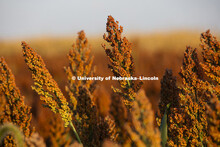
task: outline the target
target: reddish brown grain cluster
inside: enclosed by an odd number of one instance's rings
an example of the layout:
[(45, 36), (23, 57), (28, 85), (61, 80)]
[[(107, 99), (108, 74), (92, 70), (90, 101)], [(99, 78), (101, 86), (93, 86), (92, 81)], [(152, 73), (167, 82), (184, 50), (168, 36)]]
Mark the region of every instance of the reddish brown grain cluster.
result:
[(93, 61), (93, 57), (90, 55), (91, 49), (92, 48), (88, 46), (88, 41), (83, 30), (78, 33), (78, 37), (75, 44), (73, 44), (72, 49), (70, 49), (68, 56), (69, 62), (69, 66), (65, 68), (66, 73), (68, 78), (68, 86), (66, 86), (66, 90), (68, 93), (71, 101), (72, 109), (75, 109), (76, 107), (76, 98), (79, 97), (79, 88), (83, 86), (84, 86), (92, 92), (94, 89), (94, 83), (96, 83), (92, 80), (78, 80), (77, 77), (85, 77), (83, 76), (92, 77), (94, 74), (94, 68), (92, 68)]
[(75, 117), (76, 121), (74, 121), (74, 123), (84, 146), (101, 146), (102, 142), (107, 138), (110, 139), (114, 139), (114, 135), (112, 131), (111, 125), (110, 127), (111, 120), (98, 116), (97, 109), (96, 105), (92, 102), (92, 96), (88, 90), (88, 89), (82, 87), (79, 89), (79, 93), (80, 97), (79, 98), (78, 96), (76, 109), (75, 113)]
[(152, 110), (151, 104), (145, 94), (145, 92), (144, 90), (140, 90), (137, 94), (136, 99), (136, 101), (134, 101), (134, 105), (131, 114), (131, 125), (130, 127), (127, 123), (125, 126), (133, 143), (137, 146), (157, 147), (160, 146), (161, 139), (159, 130), (156, 128), (154, 128), (154, 113)]
[(74, 121), (77, 130), (82, 141), (85, 146), (101, 146), (104, 139), (109, 138), (113, 138), (111, 129), (109, 125), (111, 121), (102, 117), (98, 115), (97, 108), (94, 102), (93, 93), (94, 88), (95, 90), (95, 81), (91, 80), (78, 80), (77, 77), (93, 77), (94, 73), (94, 69), (92, 65), (93, 63), (93, 57), (90, 55), (91, 49), (88, 45), (88, 41), (85, 35), (84, 31), (78, 32), (78, 37), (75, 44), (73, 44), (73, 48), (69, 51), (68, 57), (69, 61), (69, 66), (65, 68), (66, 73), (68, 78), (68, 86), (66, 86), (66, 90), (69, 95), (71, 107), (76, 121)]
[(160, 134), (158, 129), (154, 127), (154, 114), (152, 110), (151, 105), (148, 99), (145, 94), (144, 90), (140, 90), (137, 94), (136, 99), (133, 106), (131, 110), (128, 110), (125, 106), (123, 102), (121, 101), (120, 97), (114, 96), (112, 98), (111, 113), (114, 118), (116, 126), (115, 128), (117, 133), (117, 143), (123, 146), (146, 146), (151, 147), (151, 146), (155, 147), (160, 146)]
[(127, 141), (125, 140), (129, 140), (129, 136), (127, 131), (124, 127), (125, 125), (129, 120), (128, 111), (125, 105), (122, 100), (122, 98), (117, 95), (113, 94), (111, 98), (112, 101), (110, 109), (110, 112), (114, 119), (115, 127), (116, 136), (116, 140), (119, 144), (123, 144)]
[[(105, 33), (104, 35), (104, 39), (110, 44), (111, 48), (112, 49), (107, 49), (105, 45), (103, 45), (103, 47), (110, 61), (109, 67), (113, 73), (115, 77), (129, 77), (134, 76), (134, 64), (133, 59), (131, 53), (132, 51), (131, 44), (127, 39), (126, 37), (122, 38), (123, 27), (121, 25), (120, 28), (117, 21), (115, 22), (114, 18), (110, 15), (107, 20), (106, 29), (108, 35), (107, 37)], [(123, 96), (125, 105), (129, 108), (131, 108), (134, 100), (135, 100), (135, 94), (139, 89), (140, 85), (142, 84), (141, 82), (136, 85), (135, 85), (134, 81), (130, 80), (119, 80), (119, 83), (122, 89), (122, 90), (113, 87), (114, 92), (115, 92)]]
[[(64, 123), (61, 118), (61, 117), (57, 115), (53, 115), (50, 117), (52, 117), (49, 121), (47, 127), (45, 131), (47, 131), (46, 141), (47, 141), (50, 146), (56, 147), (65, 146), (69, 146), (72, 140), (72, 138), (70, 136), (70, 128), (66, 128), (64, 127)], [(51, 127), (48, 127), (49, 126)]]
[(218, 146), (220, 145), (220, 99), (220, 49), (220, 43), (216, 38), (211, 35), (209, 30), (206, 32), (201, 34), (201, 47), (203, 50), (203, 59), (204, 63), (201, 63), (202, 69), (203, 67), (204, 72), (207, 77), (207, 81), (203, 83), (207, 85), (207, 86), (203, 88), (206, 90), (206, 96), (208, 99), (207, 111), (208, 119), (208, 132), (210, 144)]
[[(29, 137), (31, 135), (30, 124), (30, 123), (32, 116), (30, 111), (30, 107), (25, 104), (24, 101), (24, 97), (20, 94), (20, 90), (17, 87), (15, 83), (15, 79), (10, 68), (8, 66), (4, 58), (0, 58), (0, 96), (2, 104), (5, 104), (0, 106), (1, 107), (0, 116), (0, 124), (6, 123), (7, 122), (11, 122), (14, 124), (19, 126), (21, 131), (23, 132), (25, 137)], [(7, 136), (5, 140), (4, 139), (4, 144), (10, 146), (16, 146), (14, 140), (11, 136)]]
[[(197, 53), (195, 48), (194, 51), (192, 48), (188, 47), (187, 48), (184, 55), (183, 65), (181, 69), (180, 75), (182, 79), (182, 83), (181, 92), (179, 96), (180, 98), (180, 105), (182, 118), (182, 122), (179, 123), (178, 128), (176, 128), (174, 125), (173, 129), (179, 129), (178, 130), (178, 136), (180, 141), (177, 142), (177, 144), (189, 145), (193, 145), (198, 146), (205, 145), (207, 140), (207, 124), (206, 115), (205, 111), (206, 111), (205, 105), (206, 99), (204, 96), (203, 85), (201, 81), (200, 80), (202, 76), (201, 69), (201, 68), (199, 64)], [(180, 138), (185, 138), (184, 140), (180, 140)], [(177, 139), (176, 135), (174, 139)], [(172, 143), (172, 141), (169, 142)]]
[(206, 75), (214, 82), (211, 83), (218, 82), (216, 83), (220, 84), (220, 42), (218, 41), (217, 41), (216, 37), (214, 37), (211, 35), (209, 29), (207, 32), (203, 33), (202, 32), (201, 39), (201, 47), (203, 51), (202, 53), (203, 55), (204, 64), (203, 62), (202, 66)]
[(161, 94), (159, 105), (159, 111), (160, 112), (156, 113), (157, 118), (157, 122), (158, 126), (160, 126), (161, 120), (164, 115), (164, 113), (166, 110), (167, 109), (167, 105), (170, 104), (170, 111), (168, 111), (168, 113), (174, 109), (179, 106), (179, 98), (178, 100), (179, 94), (179, 89), (176, 84), (176, 77), (173, 76), (172, 70), (170, 70), (166, 69), (165, 73), (161, 81), (161, 89), (160, 96)]
[[(134, 81), (130, 80), (119, 80), (119, 83), (122, 90), (113, 87), (114, 92), (118, 94), (113, 96), (112, 95), (111, 113), (114, 118), (116, 126), (115, 128), (117, 135), (117, 142), (123, 146), (160, 146), (160, 134), (158, 130), (154, 128), (154, 117), (153, 112), (151, 109), (151, 105), (145, 95), (143, 90), (137, 95), (137, 99), (135, 99), (136, 93), (139, 89), (142, 83), (140, 81), (137, 85)], [(117, 77), (129, 77), (134, 76), (134, 63), (131, 54), (132, 49), (131, 45), (125, 37), (122, 39), (121, 35), (123, 31), (123, 28), (118, 26), (118, 22), (114, 20), (114, 18), (109, 15), (107, 22), (106, 29), (108, 36), (104, 35), (104, 39), (111, 45), (111, 49), (107, 49), (104, 44), (103, 46), (110, 61), (109, 67), (113, 73)]]
[[(78, 80), (77, 76), (78, 77), (85, 77), (83, 76), (92, 77), (94, 74), (94, 69), (92, 68), (93, 58), (90, 54), (91, 50), (91, 49), (88, 45), (88, 41), (85, 35), (84, 31), (82, 31), (78, 33), (78, 37), (76, 40), (76, 44), (73, 44), (72, 49), (70, 49), (68, 56), (69, 62), (69, 66), (64, 68), (68, 79), (68, 86), (66, 86), (66, 90), (70, 98), (70, 103), (71, 109), (75, 111), (77, 106), (77, 100), (83, 98), (80, 98), (80, 90), (83, 87), (87, 89), (92, 93), (94, 89), (94, 83), (96, 83), (92, 80)], [(80, 109), (85, 109), (85, 107), (81, 106)]]

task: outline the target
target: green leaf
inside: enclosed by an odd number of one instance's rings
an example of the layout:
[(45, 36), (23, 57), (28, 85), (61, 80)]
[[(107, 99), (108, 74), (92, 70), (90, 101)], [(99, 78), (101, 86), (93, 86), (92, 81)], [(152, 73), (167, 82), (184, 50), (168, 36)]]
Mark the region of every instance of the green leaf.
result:
[(161, 141), (162, 147), (165, 147), (167, 142), (167, 137), (168, 139), (167, 135), (168, 137), (167, 132), (167, 112), (170, 106), (170, 102), (169, 104), (167, 104), (165, 112), (161, 122), (160, 128), (161, 136)]

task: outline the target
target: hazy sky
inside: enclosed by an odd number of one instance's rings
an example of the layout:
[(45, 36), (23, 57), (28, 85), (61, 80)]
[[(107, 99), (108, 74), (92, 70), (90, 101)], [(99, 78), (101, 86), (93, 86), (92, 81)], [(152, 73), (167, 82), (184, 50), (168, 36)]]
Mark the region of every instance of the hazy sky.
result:
[(23, 37), (45, 35), (57, 36), (60, 35), (71, 35), (83, 29), (88, 34), (97, 34), (104, 33), (107, 16), (110, 15), (117, 19), (124, 28), (126, 32), (150, 32), (164, 30), (180, 29), (184, 28), (189, 29), (195, 29), (204, 31), (208, 29), (220, 31), (220, 0), (141, 0), (0, 0), (0, 39), (14, 38)]

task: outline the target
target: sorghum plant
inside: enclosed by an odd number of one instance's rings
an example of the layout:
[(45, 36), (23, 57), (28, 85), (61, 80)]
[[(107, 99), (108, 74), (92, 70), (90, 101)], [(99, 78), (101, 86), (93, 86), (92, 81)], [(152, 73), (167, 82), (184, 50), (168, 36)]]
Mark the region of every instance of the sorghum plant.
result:
[[(209, 29), (207, 32), (203, 33), (202, 32), (201, 39), (201, 45), (200, 45), (203, 51), (203, 53), (202, 51), (204, 63), (201, 63), (203, 69), (206, 76), (210, 78), (208, 81), (211, 83), (209, 84), (215, 85), (217, 88), (220, 83), (220, 43), (216, 38), (211, 35)], [(219, 90), (218, 88), (217, 90)]]
[(209, 140), (211, 144), (215, 146), (219, 146), (220, 144), (220, 93), (220, 47), (220, 43), (216, 38), (211, 35), (209, 30), (204, 33), (202, 33), (201, 38), (201, 45), (200, 45), (203, 51), (202, 53), (203, 55), (203, 61), (204, 61), (201, 65), (204, 71), (204, 73), (207, 77), (207, 82), (203, 82), (208, 86), (204, 87), (206, 91), (206, 95), (208, 98), (207, 112), (208, 118), (207, 116), (208, 122)]
[(52, 119), (50, 120), (48, 125), (46, 126), (48, 127), (46, 131), (47, 131), (47, 135), (46, 138), (47, 144), (48, 144), (53, 147), (67, 146), (65, 147), (69, 146), (72, 140), (72, 138), (70, 134), (70, 129), (64, 127), (64, 123), (60, 117), (61, 116), (55, 115), (56, 114), (52, 115)]
[(76, 41), (76, 44), (73, 44), (72, 49), (70, 49), (68, 56), (69, 62), (69, 66), (65, 68), (68, 80), (68, 86), (66, 86), (66, 90), (69, 95), (70, 99), (70, 105), (74, 111), (76, 108), (77, 101), (76, 98), (80, 97), (79, 92), (79, 88), (83, 86), (84, 86), (92, 93), (94, 89), (94, 84), (96, 83), (92, 80), (78, 80), (77, 77), (85, 77), (83, 76), (92, 77), (94, 74), (94, 69), (92, 65), (93, 63), (93, 58), (90, 54), (91, 50), (91, 47), (88, 46), (88, 41), (83, 30), (78, 33), (78, 37)]
[[(6, 122), (11, 122), (16, 125), (19, 126), (25, 137), (30, 137), (31, 133), (30, 123), (32, 116), (30, 111), (30, 107), (25, 104), (24, 101), (24, 97), (20, 94), (20, 90), (17, 87), (15, 83), (15, 79), (10, 68), (8, 66), (4, 58), (0, 58), (0, 95), (1, 101), (5, 104), (0, 106), (2, 108), (0, 114), (0, 124), (2, 124)], [(4, 140), (4, 145), (9, 146), (16, 146), (15, 142), (12, 136), (7, 136)]]
[(219, 130), (220, 126), (220, 103), (219, 98), (215, 95), (217, 94), (212, 94), (216, 92), (214, 89), (210, 88), (210, 91), (214, 92), (212, 93), (211, 93), (209, 97), (210, 97), (209, 104), (208, 106), (207, 104), (207, 112), (208, 128), (208, 137), (209, 141), (208, 139), (210, 145), (215, 146), (219, 146), (220, 144), (220, 138), (219, 133), (220, 135), (219, 131), (220, 132)]
[[(165, 111), (164, 108), (165, 105), (170, 104), (170, 107), (167, 114), (168, 116), (168, 123), (167, 121), (168, 129), (168, 137), (167, 146), (201, 146), (206, 145), (207, 141), (207, 131), (206, 108), (206, 100), (205, 93), (203, 89), (204, 84), (201, 82), (202, 76), (203, 78), (201, 67), (199, 63), (196, 49), (193, 50), (191, 47), (187, 47), (187, 48), (184, 54), (183, 66), (181, 68), (181, 72), (179, 73), (182, 79), (182, 86), (179, 88), (176, 87), (175, 80), (169, 72), (167, 71), (161, 83), (166, 85), (165, 83), (167, 80), (170, 90), (165, 90), (165, 89), (161, 91), (161, 101), (159, 106), (161, 114), (164, 114)], [(167, 95), (167, 98), (163, 97)]]
[(136, 95), (136, 99), (133, 106), (131, 110), (128, 110), (125, 106), (120, 97), (114, 96), (112, 98), (111, 113), (114, 118), (116, 126), (115, 128), (118, 136), (117, 137), (117, 143), (123, 146), (152, 146), (156, 147), (160, 146), (160, 142), (161, 142), (159, 130), (154, 127), (154, 114), (152, 110), (151, 105), (148, 99), (145, 94), (144, 90), (140, 90)]
[(115, 94), (113, 94), (111, 98), (111, 100), (110, 113), (114, 119), (115, 127), (116, 137), (116, 141), (120, 144), (124, 144), (126, 140), (129, 140), (129, 136), (127, 131), (124, 127), (127, 121), (128, 122), (129, 120), (128, 111), (124, 103), (123, 102), (121, 97)]
[(145, 94), (145, 90), (141, 90), (137, 93), (136, 100), (134, 101), (134, 105), (131, 112), (131, 124), (127, 123), (125, 125), (126, 130), (127, 130), (129, 135), (131, 139), (131, 143), (129, 144), (133, 144), (136, 146), (159, 147), (160, 145), (161, 140), (160, 138), (160, 134), (159, 130), (154, 128), (154, 113), (152, 110), (151, 104)]
[[(173, 76), (172, 70), (170, 70), (166, 69), (165, 73), (161, 81), (161, 88), (160, 97), (159, 108), (159, 112), (156, 113), (156, 120), (157, 124), (160, 128), (161, 134), (162, 144), (164, 147), (166, 143), (171, 137), (168, 136), (179, 134), (178, 133), (178, 131), (172, 129), (172, 128), (166, 126), (170, 126), (173, 124), (178, 124), (179, 122), (179, 120), (177, 119), (173, 119), (172, 117), (176, 118), (180, 118), (181, 117), (178, 110), (180, 110), (177, 108), (180, 108), (180, 102), (179, 95), (180, 89), (177, 87), (176, 82), (176, 77)], [(165, 116), (168, 119), (166, 120), (165, 121)]]
[[(56, 146), (54, 147), (61, 146), (69, 146), (70, 144), (74, 139), (71, 135), (73, 135), (70, 128), (64, 126), (64, 122), (59, 114), (55, 114), (47, 109), (48, 108), (43, 108), (42, 112), (39, 113), (39, 117), (37, 121), (38, 125), (37, 127), (36, 125), (36, 130), (38, 130), (39, 134), (43, 137), (47, 146)], [(40, 107), (39, 104), (38, 107)]]
[(66, 86), (66, 90), (69, 95), (70, 99), (70, 105), (73, 111), (74, 118), (77, 120), (74, 123), (81, 139), (85, 147), (86, 146), (101, 146), (104, 139), (113, 137), (111, 133), (111, 128), (109, 127), (111, 120), (98, 116), (97, 107), (94, 102), (93, 97), (93, 91), (95, 88), (95, 81), (91, 80), (78, 80), (77, 77), (92, 77), (94, 74), (94, 69), (92, 65), (93, 63), (93, 57), (90, 55), (91, 49), (88, 45), (88, 41), (85, 35), (84, 31), (78, 32), (78, 37), (75, 44), (73, 44), (72, 48), (69, 52), (68, 56), (69, 62), (69, 66), (65, 68), (66, 73), (68, 78), (68, 86)]
[(25, 61), (29, 68), (32, 72), (32, 77), (34, 81), (34, 85), (36, 85), (31, 88), (34, 90), (41, 96), (41, 100), (45, 101), (45, 106), (49, 107), (54, 113), (58, 113), (60, 114), (62, 119), (65, 123), (65, 127), (66, 127), (70, 124), (76, 136), (77, 140), (81, 143), (81, 142), (75, 129), (72, 123), (72, 113), (68, 105), (68, 103), (66, 99), (55, 81), (52, 77), (47, 69), (45, 64), (43, 60), (29, 45), (24, 42), (22, 42), (23, 50), (23, 56), (25, 57)]
[[(117, 96), (115, 94), (112, 98), (111, 113), (114, 118), (116, 126), (117, 138), (118, 143), (124, 146), (160, 146), (160, 136), (158, 131), (155, 132), (153, 122), (153, 113), (151, 109), (151, 105), (145, 95), (143, 91), (139, 94), (137, 99), (135, 101), (136, 93), (140, 88), (142, 82), (136, 83), (132, 80), (123, 80), (118, 80), (121, 87), (121, 90), (113, 87), (114, 92), (120, 95)], [(102, 45), (110, 61), (109, 67), (113, 73), (117, 77), (130, 77), (134, 76), (134, 64), (133, 59), (131, 53), (132, 50), (131, 45), (125, 37), (122, 39), (121, 35), (123, 31), (122, 25), (119, 28), (118, 22), (114, 20), (113, 16), (108, 16), (106, 30), (108, 33), (107, 37), (104, 33), (104, 38), (110, 45), (112, 49), (107, 49), (105, 45)], [(123, 104), (121, 99), (121, 98), (123, 99)]]
[[(162, 117), (163, 117), (168, 105), (170, 104), (168, 113), (177, 107), (179, 106), (179, 98), (178, 100), (179, 95), (179, 91), (180, 91), (176, 84), (176, 77), (173, 76), (172, 70), (170, 70), (166, 69), (165, 73), (161, 81), (161, 88), (160, 97), (159, 108), (159, 112), (156, 113), (157, 118), (157, 122), (158, 126), (160, 126)], [(168, 115), (170, 114), (166, 114)]]
[[(110, 44), (111, 48), (112, 49), (107, 49), (105, 45), (103, 43), (103, 47), (110, 61), (110, 64), (108, 64), (109, 67), (113, 73), (115, 77), (129, 77), (134, 76), (134, 64), (133, 59), (131, 53), (132, 51), (131, 44), (127, 39), (126, 37), (122, 38), (123, 27), (118, 25), (118, 21), (115, 22), (114, 18), (112, 16), (108, 16), (106, 27), (106, 32), (107, 30), (108, 35), (104, 34), (104, 39)], [(134, 81), (130, 80), (119, 80), (119, 83), (122, 89), (122, 90), (113, 87), (114, 92), (115, 92), (123, 96), (125, 105), (130, 109), (132, 106), (135, 99), (135, 94), (139, 89), (142, 83), (143, 82), (139, 82), (139, 83), (135, 85)]]
[(76, 121), (76, 127), (80, 137), (84, 146), (101, 146), (101, 145), (105, 138), (106, 139), (114, 139), (114, 135), (111, 128), (110, 127), (111, 120), (108, 120), (108, 118), (104, 118), (97, 115), (97, 108), (92, 101), (92, 97), (89, 93), (88, 89), (87, 89), (83, 87), (79, 89), (80, 98), (77, 101), (76, 113), (75, 117)]
[(206, 145), (207, 139), (207, 128), (206, 105), (206, 101), (205, 92), (203, 89), (203, 84), (201, 80), (203, 76), (199, 62), (197, 52), (195, 48), (194, 51), (191, 47), (187, 47), (184, 57), (183, 65), (181, 69), (180, 75), (182, 79), (183, 85), (181, 89), (180, 97), (180, 101), (181, 107), (183, 111), (182, 113), (184, 117), (184, 123), (180, 130), (182, 134), (185, 139), (186, 140), (181, 143), (186, 143), (186, 145), (197, 146), (199, 146)]
[[(80, 97), (80, 89), (84, 88), (88, 89), (88, 90), (90, 94), (93, 92), (94, 88), (94, 83), (96, 83), (92, 80), (78, 80), (77, 77), (82, 77), (86, 76), (88, 77), (92, 77), (94, 73), (94, 69), (92, 69), (93, 57), (90, 56), (91, 49), (88, 45), (88, 41), (85, 35), (84, 31), (82, 31), (78, 33), (78, 37), (76, 41), (76, 44), (73, 44), (72, 49), (70, 49), (68, 56), (69, 62), (69, 66), (64, 68), (68, 79), (68, 86), (66, 86), (66, 90), (70, 98), (70, 103), (71, 109), (75, 111), (77, 106), (77, 101), (79, 101)], [(81, 106), (80, 109), (84, 109), (86, 108)], [(76, 111), (80, 111), (81, 110), (79, 110)]]
[(41, 97), (41, 101), (42, 99), (44, 101), (46, 106), (50, 108), (54, 113), (59, 113), (65, 123), (65, 126), (68, 126), (72, 120), (71, 113), (70, 109), (69, 109), (67, 100), (66, 99), (55, 81), (52, 77), (47, 69), (45, 64), (43, 60), (29, 45), (24, 42), (22, 42), (23, 50), (23, 56), (25, 57), (25, 61), (29, 68), (32, 72), (32, 77), (34, 81), (34, 86), (32, 86), (32, 89), (36, 91)]

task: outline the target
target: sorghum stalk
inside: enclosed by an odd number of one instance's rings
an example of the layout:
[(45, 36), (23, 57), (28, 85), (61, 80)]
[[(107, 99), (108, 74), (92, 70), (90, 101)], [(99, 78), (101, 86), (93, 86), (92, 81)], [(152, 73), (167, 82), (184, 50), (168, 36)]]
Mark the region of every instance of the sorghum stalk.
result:
[(73, 132), (74, 132), (76, 137), (80, 144), (82, 144), (82, 143), (76, 130), (71, 121), (70, 123), (71, 128), (72, 126)]

